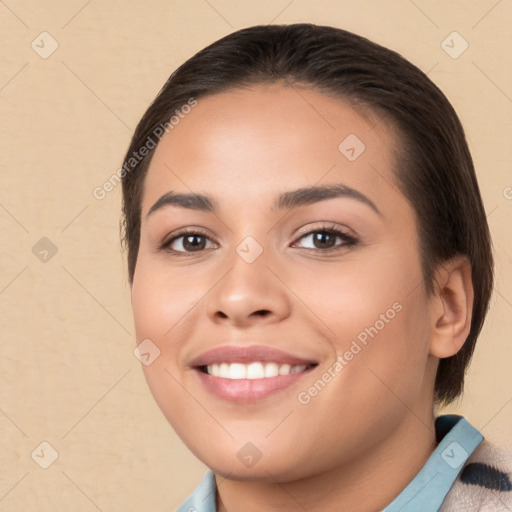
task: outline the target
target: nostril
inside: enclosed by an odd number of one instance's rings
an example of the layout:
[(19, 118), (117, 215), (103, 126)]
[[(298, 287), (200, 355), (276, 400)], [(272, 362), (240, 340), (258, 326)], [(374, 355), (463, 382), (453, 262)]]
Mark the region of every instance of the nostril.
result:
[[(268, 310), (258, 310), (251, 313), (251, 316), (258, 316), (265, 317), (271, 314), (272, 313)], [(229, 315), (220, 310), (218, 311), (217, 311), (215, 315), (220, 318), (226, 319), (229, 318)]]
[(254, 313), (255, 314), (261, 316), (269, 316), (267, 315), (271, 312), (267, 310), (259, 310)]

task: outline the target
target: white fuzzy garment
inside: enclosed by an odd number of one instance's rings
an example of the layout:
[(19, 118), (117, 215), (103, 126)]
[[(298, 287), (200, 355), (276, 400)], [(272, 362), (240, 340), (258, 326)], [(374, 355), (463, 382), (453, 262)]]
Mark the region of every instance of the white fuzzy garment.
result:
[(512, 512), (512, 457), (508, 451), (497, 447), (489, 442), (484, 440), (470, 457), (464, 466), (438, 512)]

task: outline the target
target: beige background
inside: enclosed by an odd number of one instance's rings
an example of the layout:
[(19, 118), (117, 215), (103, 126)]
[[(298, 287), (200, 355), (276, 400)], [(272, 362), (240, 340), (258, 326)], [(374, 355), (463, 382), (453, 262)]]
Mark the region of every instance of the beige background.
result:
[[(497, 268), (497, 288), (488, 320), (469, 373), (465, 398), (448, 410), (462, 413), (489, 438), (510, 443), (512, 416), (512, 385), (510, 375), (512, 360), (512, 239), (510, 232), (512, 201), (511, 147), (512, 77), (510, 63), (512, 2), (492, 0), (453, 2), (418, 0), (376, 1), (246, 0), (104, 1), (0, 1), (2, 43), (0, 75), (1, 142), (0, 207), (0, 303), (1, 311), (0, 376), (0, 511), (172, 511), (193, 489), (206, 469), (180, 442), (154, 402), (133, 352), (135, 344), (126, 269), (119, 245), (120, 186), (100, 201), (92, 196), (93, 188), (100, 186), (118, 169), (135, 125), (172, 70), (198, 50), (234, 30), (254, 24), (310, 22), (347, 28), (402, 53), (430, 75), (452, 101), (467, 131), (494, 240)], [(442, 41), (456, 30), (470, 45), (456, 60), (441, 48)], [(55, 256), (33, 253), (32, 248), (45, 236), (58, 248)], [(45, 470), (39, 464), (50, 461), (51, 447), (38, 445), (45, 440), (58, 452), (58, 459)], [(47, 31), (58, 42), (58, 49), (45, 59), (40, 56), (52, 48)]]

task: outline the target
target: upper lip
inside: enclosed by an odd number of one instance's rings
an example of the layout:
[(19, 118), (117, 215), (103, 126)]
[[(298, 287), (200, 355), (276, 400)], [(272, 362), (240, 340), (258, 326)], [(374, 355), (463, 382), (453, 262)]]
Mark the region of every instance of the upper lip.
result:
[(247, 364), (253, 362), (274, 362), (280, 364), (289, 364), (292, 366), (317, 364), (317, 361), (296, 356), (275, 348), (261, 345), (253, 345), (244, 347), (232, 345), (225, 345), (210, 350), (193, 359), (189, 364), (193, 367), (199, 367), (223, 363), (242, 363)]

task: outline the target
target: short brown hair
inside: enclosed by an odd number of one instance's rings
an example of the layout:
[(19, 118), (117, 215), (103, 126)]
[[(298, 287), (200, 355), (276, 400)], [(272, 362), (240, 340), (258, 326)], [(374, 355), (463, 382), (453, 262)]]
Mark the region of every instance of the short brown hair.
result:
[(234, 32), (198, 52), (173, 72), (138, 124), (125, 157), (122, 179), (123, 196), (122, 241), (128, 252), (128, 275), (132, 284), (139, 247), (143, 183), (154, 149), (131, 168), (127, 165), (134, 152), (138, 151), (155, 131), (192, 98), (196, 99), (238, 87), (254, 84), (280, 82), (305, 85), (382, 114), (399, 135), (396, 174), (399, 187), (415, 211), (420, 243), (421, 260), (426, 289), (433, 292), (435, 271), (439, 264), (457, 255), (466, 255), (471, 265), (474, 299), (470, 332), (463, 347), (456, 355), (440, 360), (435, 385), (435, 398), (438, 403), (449, 403), (462, 393), (466, 370), (488, 309), (493, 286), (493, 259), (489, 229), (471, 157), (461, 124), (451, 104), (439, 89), (423, 72), (400, 55), (365, 38), (338, 28), (308, 24), (254, 26)]

